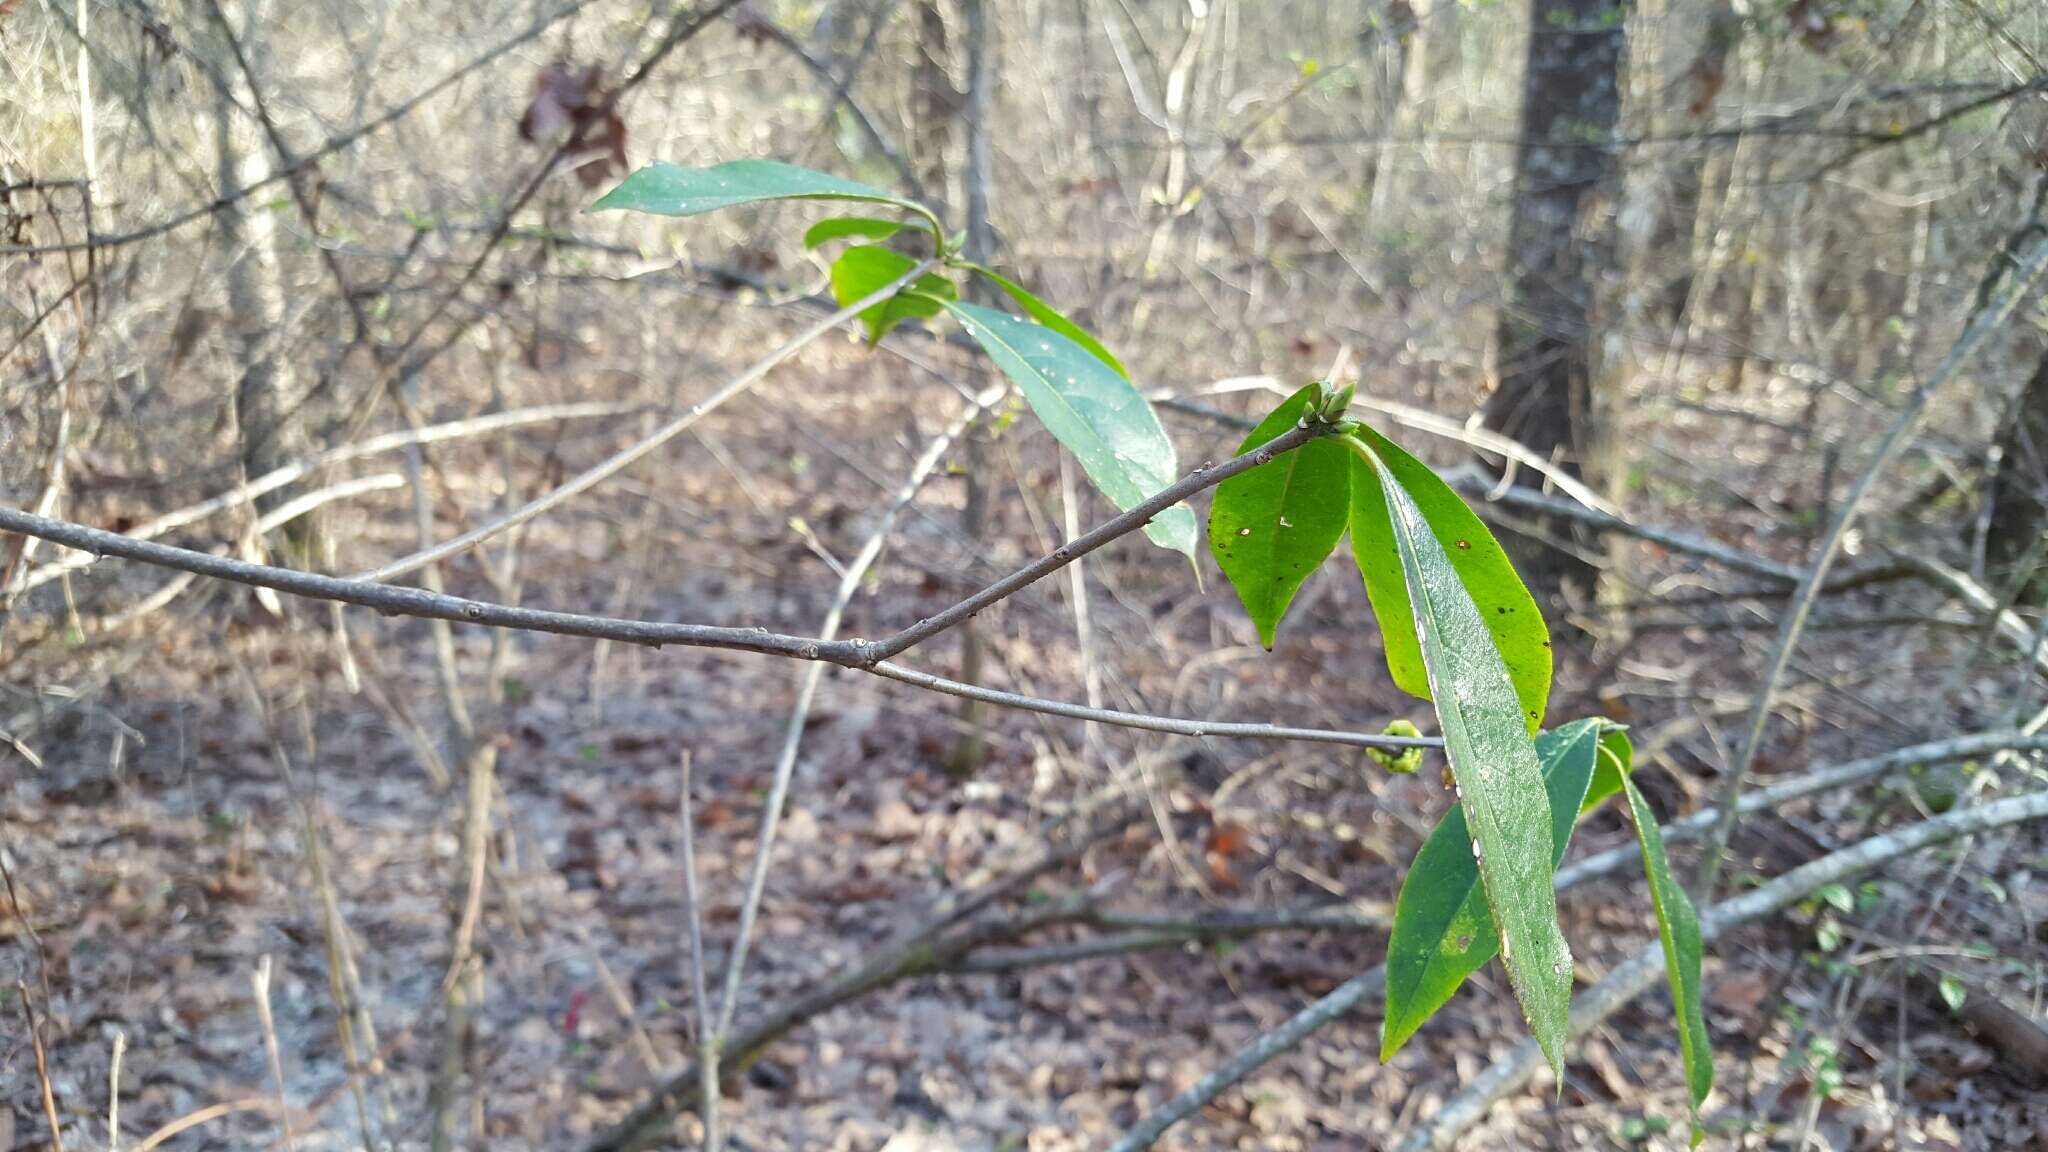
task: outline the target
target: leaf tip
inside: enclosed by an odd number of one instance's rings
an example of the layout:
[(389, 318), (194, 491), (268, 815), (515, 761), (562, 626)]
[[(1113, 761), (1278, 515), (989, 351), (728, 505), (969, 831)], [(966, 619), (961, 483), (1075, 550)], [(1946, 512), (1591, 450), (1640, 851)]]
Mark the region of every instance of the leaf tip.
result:
[(1264, 651), (1270, 654), (1274, 649), (1277, 636), (1277, 618), (1263, 618), (1254, 621), (1261, 645)]
[(1389, 1063), (1413, 1034), (1413, 1028), (1398, 1028), (1390, 1016), (1382, 1021), (1379, 1031), (1378, 1060), (1383, 1065)]

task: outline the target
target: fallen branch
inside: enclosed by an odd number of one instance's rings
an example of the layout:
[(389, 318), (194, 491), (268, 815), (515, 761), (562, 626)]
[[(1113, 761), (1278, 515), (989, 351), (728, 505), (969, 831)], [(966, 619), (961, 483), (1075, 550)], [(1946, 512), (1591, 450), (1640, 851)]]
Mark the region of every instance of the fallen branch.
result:
[[(1207, 940), (1238, 939), (1275, 931), (1384, 931), (1384, 918), (1319, 910), (1297, 913), (1227, 913), (1185, 919), (1186, 930), (1165, 930), (1155, 934), (1130, 933), (1089, 941), (1032, 948), (1002, 948), (1003, 943), (1047, 927), (1096, 922), (1085, 896), (1002, 919), (984, 920), (955, 929), (933, 921), (904, 934), (731, 1038), (717, 1071), (720, 1081), (731, 1079), (777, 1039), (823, 1013), (902, 981), (934, 976), (999, 974), (1069, 963), (1073, 960)], [(669, 1120), (708, 1099), (701, 1069), (695, 1066), (670, 1079), (659, 1092), (611, 1130), (587, 1146), (583, 1152), (641, 1152), (665, 1141)]]
[[(1777, 810), (1799, 799), (1885, 777), (1914, 766), (1947, 763), (2001, 752), (2048, 751), (2048, 737), (2020, 730), (2001, 730), (1915, 745), (1872, 757), (1827, 767), (1747, 793), (1739, 799), (1740, 815)], [(1612, 874), (1640, 858), (1640, 844), (1632, 839), (1623, 846), (1593, 855), (1559, 869), (1555, 878), (1560, 889)], [(1666, 844), (1696, 840), (1718, 824), (1720, 809), (1709, 807), (1663, 827)]]
[[(948, 894), (924, 919), (734, 1034), (726, 1042), (717, 1075), (722, 1082), (745, 1069), (769, 1044), (811, 1018), (898, 981), (932, 972), (979, 946), (999, 943), (1075, 912), (1077, 908), (1042, 909), (1031, 918), (977, 926), (963, 923), (986, 907), (1017, 894), (1037, 879), (1075, 859), (1096, 844), (1122, 831), (1136, 815), (1128, 804), (1097, 823), (1076, 829), (1062, 844), (1046, 850), (1006, 874), (970, 890)], [(616, 1125), (585, 1146), (585, 1152), (641, 1152), (665, 1142), (671, 1119), (697, 1107), (705, 1087), (701, 1069), (692, 1066), (671, 1077)]]
[(2037, 648), (2035, 630), (2019, 614), (2004, 606), (1994, 594), (1966, 574), (1929, 557), (1899, 553), (1899, 560), (1912, 571), (1952, 594), (1979, 613), (1996, 613), (1994, 624), (1998, 633), (2014, 645), (2035, 668), (2048, 673), (2048, 651)]
[(1135, 930), (1075, 941), (1030, 947), (988, 948), (967, 956), (954, 970), (961, 974), (1000, 974), (1206, 942), (1239, 939), (1258, 934), (1281, 931), (1386, 932), (1391, 924), (1390, 915), (1339, 908), (1298, 911), (1218, 912), (1183, 918), (1086, 913), (1075, 918), (1075, 923), (1097, 928), (1135, 925)]

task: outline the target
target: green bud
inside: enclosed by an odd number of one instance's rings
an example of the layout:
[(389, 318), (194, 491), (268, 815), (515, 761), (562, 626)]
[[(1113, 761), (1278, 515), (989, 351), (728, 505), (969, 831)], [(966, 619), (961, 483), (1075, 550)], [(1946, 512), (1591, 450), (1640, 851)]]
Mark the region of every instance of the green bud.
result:
[(1355, 384), (1347, 384), (1339, 388), (1334, 388), (1326, 380), (1322, 385), (1321, 393), (1318, 398), (1317, 409), (1319, 419), (1326, 423), (1334, 423), (1343, 417), (1355, 393)]
[[(1420, 768), (1424, 751), (1420, 746), (1401, 749), (1367, 748), (1367, 754), (1387, 771), (1399, 774), (1412, 774)], [(1382, 735), (1395, 737), (1416, 738), (1422, 735), (1413, 723), (1405, 720), (1395, 720), (1386, 726)]]

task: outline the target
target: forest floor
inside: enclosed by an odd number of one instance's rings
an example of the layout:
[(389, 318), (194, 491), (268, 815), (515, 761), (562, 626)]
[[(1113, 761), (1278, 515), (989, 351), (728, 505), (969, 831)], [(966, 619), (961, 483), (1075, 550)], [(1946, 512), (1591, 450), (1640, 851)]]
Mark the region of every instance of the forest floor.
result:
[[(396, 715), (438, 734), (443, 723), (427, 626), (350, 610), (363, 692), (350, 691), (323, 611), (294, 603), (282, 622), (242, 593), (202, 585), (134, 629), (66, 644), (58, 610), (12, 620), (0, 715), (43, 762), (0, 759), (10, 900), (0, 910), (0, 971), (22, 974), (48, 1050), (48, 1080), (71, 1149), (103, 1147), (112, 1038), (123, 1033), (122, 1145), (209, 1104), (248, 1102), (165, 1148), (265, 1148), (281, 1138), (251, 975), (265, 956), (296, 1148), (362, 1146), (337, 1034), (321, 894), (310, 867), (303, 805), (310, 800), (381, 1052), (366, 1108), (373, 1133), (420, 1148), (447, 966), (459, 788), (436, 787)], [(961, 728), (953, 699), (833, 670), (810, 717), (738, 1017), (743, 1022), (866, 953), (969, 876), (1025, 856), (1076, 799), (1119, 788), (1144, 799), (1143, 816), (1033, 887), (1026, 905), (1086, 892), (1105, 909), (1147, 915), (1320, 907), (1386, 915), (1410, 858), (1450, 800), (1434, 766), (1392, 778), (1355, 751), (1095, 730), (1027, 713), (990, 713), (984, 762), (964, 781), (944, 770)], [(488, 994), (471, 1048), (466, 1147), (576, 1149), (684, 1065), (691, 1029), (679, 844), (679, 756), (694, 754), (699, 865), (715, 977), (733, 930), (772, 767), (801, 669), (736, 653), (615, 648), (520, 635), (504, 666), (495, 851), (480, 934)], [(1324, 930), (1160, 949), (1002, 975), (951, 975), (900, 983), (808, 1021), (772, 1046), (725, 1102), (736, 1148), (1098, 1150), (1139, 1116), (1316, 997), (1381, 958), (1382, 934)], [(1738, 931), (1707, 959), (1708, 1013), (1721, 1075), (1709, 1119), (1771, 1147), (1985, 1149), (2048, 1146), (2048, 1082), (2009, 1058), (1887, 950), (1906, 949), (2024, 1001), (2047, 957), (2048, 843), (2031, 831), (1909, 861), (1846, 896)], [(814, 633), (837, 578), (809, 543), (849, 557), (915, 455), (959, 404), (952, 393), (835, 346), (807, 352), (782, 386), (740, 403), (570, 515), (546, 520), (521, 542), (526, 604)], [(1184, 562), (1130, 538), (1086, 563), (1095, 673), (1108, 703), (1170, 714), (1366, 729), (1427, 713), (1388, 683), (1362, 588), (1342, 563), (1312, 580), (1269, 655), (1214, 572), (1200, 590)], [(1372, 1005), (1316, 1035), (1168, 1135), (1167, 1149), (1329, 1150), (1383, 1147), (1526, 1034), (1499, 970), (1488, 968), (1385, 1067)], [(1733, 721), (1771, 634), (1710, 603), (1692, 626), (1660, 628), (1596, 656), (1563, 619), (1553, 721), (1602, 712), (1634, 726), (1646, 790), (1669, 819), (1708, 804), (1720, 753), (1703, 723)], [(980, 450), (996, 495), (983, 541), (962, 534), (960, 475), (933, 478), (850, 611), (843, 635), (884, 635), (1051, 546), (1063, 522), (1056, 459), (1037, 424), (1022, 418)], [(1824, 630), (1806, 647), (1763, 778), (1970, 729), (1925, 689), (1964, 660), (1975, 633)], [(1667, 998), (1658, 992), (1615, 1017), (1577, 1049), (1561, 1093), (1544, 1077), (1469, 1138), (1470, 1148), (1682, 1147), (1683, 1083)], [(1063, 575), (980, 617), (989, 683), (1071, 701), (1086, 695), (1069, 585)], [(1922, 793), (1898, 784), (1754, 820), (1738, 842), (1737, 872), (1774, 874), (1912, 811)], [(1655, 936), (1647, 900), (1633, 879), (1563, 899), (1582, 988)], [(49, 1134), (19, 991), (0, 988), (0, 1149), (45, 1147)], [(514, 463), (527, 480), (585, 466), (634, 436), (631, 416), (533, 437)], [(345, 570), (406, 550), (398, 493), (371, 519), (342, 514)], [(444, 508), (487, 508), (495, 466), (482, 447), (437, 452)], [(75, 581), (81, 613), (128, 602), (163, 576), (108, 560)], [(1171, 416), (1188, 461), (1227, 454), (1238, 433)], [(1845, 611), (1930, 611), (1926, 595), (1890, 585), (1830, 605)], [(1658, 595), (1707, 583), (1673, 558), (1636, 546)], [(1797, 553), (1798, 540), (1758, 540), (1733, 513), (1690, 522), (1737, 545)], [(288, 735), (289, 782), (237, 664), (247, 667)], [(472, 688), (488, 678), (488, 636), (458, 629), (461, 668)], [(1579, 832), (1575, 854), (1623, 843), (1627, 825), (1600, 813)], [(491, 589), (469, 559), (449, 566), (450, 591), (486, 598)], [(952, 674), (959, 643), (942, 637), (910, 661)], [(1061, 927), (1029, 943), (1083, 938)]]

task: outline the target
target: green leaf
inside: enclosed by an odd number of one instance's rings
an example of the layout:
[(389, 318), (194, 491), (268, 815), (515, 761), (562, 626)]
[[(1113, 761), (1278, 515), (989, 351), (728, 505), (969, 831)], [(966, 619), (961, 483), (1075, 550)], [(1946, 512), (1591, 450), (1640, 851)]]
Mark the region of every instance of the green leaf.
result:
[(875, 241), (885, 240), (911, 226), (905, 222), (851, 216), (829, 218), (819, 222), (806, 231), (802, 241), (805, 250), (813, 250), (830, 241), (847, 238), (857, 238)]
[[(1217, 487), (1208, 522), (1209, 549), (1253, 621), (1264, 646), (1270, 651), (1278, 624), (1301, 585), (1332, 552), (1345, 530), (1349, 497), (1349, 451), (1332, 437), (1320, 437), (1253, 469), (1225, 480)], [(1311, 384), (1281, 402), (1246, 438), (1236, 451), (1245, 454), (1294, 428), (1322, 393), (1321, 384)]]
[(922, 204), (855, 181), (773, 160), (743, 159), (699, 169), (658, 162), (637, 170), (591, 206), (590, 211), (627, 210), (676, 217), (688, 217), (731, 207), (772, 200), (834, 200), (886, 204), (919, 214), (936, 237), (942, 234), (937, 218)]
[(1841, 924), (1831, 915), (1823, 917), (1816, 930), (1816, 945), (1825, 953), (1832, 953), (1841, 946)]
[(1619, 725), (1609, 723), (1600, 736), (1600, 753), (1594, 775), (1581, 808), (1581, 815), (1591, 811), (1607, 799), (1622, 790), (1622, 778), (1633, 771), (1633, 750), (1626, 729)]
[(1091, 334), (1014, 281), (978, 264), (969, 264), (969, 268), (1004, 291), (1034, 319), (1074, 341), (1109, 366), (1121, 376), (1129, 380), (1129, 374), (1122, 363)]
[[(843, 308), (868, 296), (909, 273), (918, 261), (882, 246), (864, 245), (847, 248), (831, 266), (830, 275), (834, 298)], [(859, 316), (868, 331), (872, 347), (893, 327), (909, 319), (927, 319), (940, 313), (944, 302), (957, 298), (957, 288), (949, 279), (935, 272), (925, 274), (889, 298), (862, 311)]]
[(1941, 999), (1952, 1012), (1960, 1012), (1967, 998), (1967, 989), (1959, 978), (1953, 974), (1943, 973), (1938, 980), (1938, 988)]
[(1476, 837), (1472, 845), (1487, 901), (1501, 936), (1501, 956), (1527, 1022), (1561, 1083), (1573, 972), (1569, 948), (1559, 927), (1554, 890), (1554, 854), (1546, 791), (1522, 703), (1480, 609), (1415, 500), (1368, 439), (1345, 438), (1376, 469), (1413, 613), (1412, 627), (1422, 637), (1421, 652), (1450, 767), (1462, 795), (1463, 816)]
[(1699, 1108), (1712, 1088), (1714, 1072), (1702, 1004), (1702, 941), (1697, 913), (1686, 893), (1673, 877), (1656, 817), (1630, 776), (1623, 776), (1622, 781), (1641, 848), (1654, 906), (1674, 1004), (1688, 1088), (1694, 1148), (1705, 1138), (1699, 1119)]
[[(1399, 894), (1386, 959), (1386, 1009), (1381, 1032), (1380, 1058), (1387, 1061), (1450, 999), (1460, 985), (1499, 952), (1499, 940), (1471, 851), (1471, 837), (1462, 807), (1453, 807), (1439, 822), (1412, 863)], [(1578, 720), (1539, 735), (1535, 742), (1550, 811), (1554, 867), (1562, 858), (1595, 768), (1604, 720)]]
[[(1091, 481), (1119, 508), (1128, 510), (1173, 483), (1179, 474), (1174, 447), (1147, 400), (1135, 387), (1078, 344), (1053, 329), (988, 308), (966, 303), (947, 302), (945, 306), (1018, 388), (1049, 431), (1072, 452)], [(1194, 558), (1197, 532), (1193, 511), (1179, 504), (1156, 515), (1144, 530), (1155, 543)]]
[[(1412, 499), (1469, 596), (1477, 606), (1507, 668), (1531, 733), (1541, 727), (1553, 671), (1550, 641), (1540, 610), (1493, 535), (1457, 494), (1425, 465), (1368, 427), (1358, 432)], [(1382, 632), (1390, 675), (1401, 689), (1420, 698), (1430, 699), (1429, 683), (1393, 533), (1376, 470), (1360, 458), (1352, 463), (1351, 537), (1354, 553)]]

